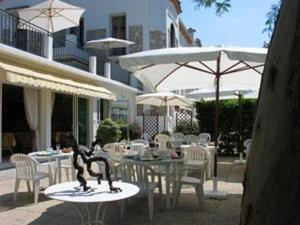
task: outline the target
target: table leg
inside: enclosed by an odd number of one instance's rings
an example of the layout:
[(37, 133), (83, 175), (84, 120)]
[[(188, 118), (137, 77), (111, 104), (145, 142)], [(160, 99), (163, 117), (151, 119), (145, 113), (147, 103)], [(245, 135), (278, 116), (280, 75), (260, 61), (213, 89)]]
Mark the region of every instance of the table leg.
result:
[(76, 171), (73, 165), (73, 156), (71, 156), (70, 159), (71, 170), (71, 174), (72, 178), (71, 176), (72, 181), (75, 181), (76, 179)]
[[(83, 203), (85, 204), (86, 212), (86, 216), (84, 216), (84, 210), (80, 209), (77, 204), (78, 203), (68, 203), (73, 206), (77, 213), (80, 217), (81, 223), (83, 225), (97, 225), (99, 224), (104, 225), (104, 218), (106, 206), (106, 204), (100, 202), (97, 207), (96, 215), (94, 220), (91, 219), (91, 215), (89, 203)], [(99, 217), (101, 217), (100, 221), (99, 218)]]
[(82, 215), (80, 208), (75, 204), (77, 203), (68, 203), (73, 206), (73, 209), (74, 207), (80, 217), (81, 221), (81, 224), (84, 225), (85, 225), (85, 222), (83, 214)]
[(170, 201), (171, 203), (170, 194), (170, 164), (168, 163), (166, 163), (166, 209), (169, 210), (170, 210), (171, 206)]
[(58, 174), (57, 175), (58, 179), (58, 183), (61, 183), (61, 162), (60, 158), (56, 158), (57, 168), (57, 172)]

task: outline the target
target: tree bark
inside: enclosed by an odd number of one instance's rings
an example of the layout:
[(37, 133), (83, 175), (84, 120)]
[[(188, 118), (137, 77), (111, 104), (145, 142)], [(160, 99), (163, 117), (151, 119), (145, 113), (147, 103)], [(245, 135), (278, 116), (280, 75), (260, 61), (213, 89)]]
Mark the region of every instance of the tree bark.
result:
[(272, 39), (263, 76), (257, 113), (254, 126), (252, 144), (246, 168), (244, 183), (244, 190), (240, 222), (241, 225), (293, 225), (300, 224), (300, 0), (284, 0), (280, 12), (278, 20)]
[(251, 149), (246, 168), (244, 183), (244, 191), (240, 223), (242, 225), (300, 225), (300, 0), (283, 0), (277, 24), (272, 39), (263, 76), (258, 109), (255, 122)]

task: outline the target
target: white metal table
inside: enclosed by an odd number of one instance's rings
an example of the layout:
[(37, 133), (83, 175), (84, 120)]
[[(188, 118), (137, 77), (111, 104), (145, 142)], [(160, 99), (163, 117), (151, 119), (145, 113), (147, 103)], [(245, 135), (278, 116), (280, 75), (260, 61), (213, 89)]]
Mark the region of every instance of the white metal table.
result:
[[(62, 178), (61, 180), (62, 175), (61, 170), (61, 161), (65, 159), (69, 159), (71, 161), (72, 157), (73, 156), (73, 152), (68, 153), (64, 153), (50, 154), (43, 154), (40, 152), (33, 152), (28, 154), (31, 157), (37, 160), (38, 161), (42, 160), (49, 161), (56, 160), (57, 167), (57, 171), (58, 183), (61, 183)], [(75, 178), (75, 171), (73, 167), (73, 166), (71, 166), (71, 168), (72, 172), (71, 171), (72, 176), (72, 180), (76, 179)], [(72, 165), (72, 162), (71, 163), (71, 165)]]
[[(113, 182), (114, 187), (120, 188), (123, 192), (111, 192), (107, 181), (102, 181), (100, 185), (98, 185), (97, 181), (88, 181), (88, 186), (92, 187), (88, 191), (84, 192), (80, 186), (79, 182), (70, 182), (57, 184), (49, 187), (45, 190), (45, 195), (52, 199), (69, 203), (73, 206), (79, 215), (81, 220), (81, 225), (104, 224), (103, 220), (105, 213), (105, 203), (111, 202), (118, 201), (129, 198), (135, 195), (139, 192), (139, 188), (135, 185), (127, 183), (121, 182)], [(98, 203), (96, 214), (93, 220), (90, 211), (90, 203)], [(78, 204), (84, 204), (86, 208), (86, 217), (83, 213), (78, 206)], [(100, 216), (101, 220), (98, 220)]]

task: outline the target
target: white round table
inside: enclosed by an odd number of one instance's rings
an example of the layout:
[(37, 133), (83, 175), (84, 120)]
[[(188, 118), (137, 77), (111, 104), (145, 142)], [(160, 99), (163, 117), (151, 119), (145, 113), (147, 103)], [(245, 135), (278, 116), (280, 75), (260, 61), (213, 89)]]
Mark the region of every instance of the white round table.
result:
[[(127, 183), (121, 182), (113, 182), (113, 186), (120, 188), (123, 192), (111, 192), (107, 181), (101, 181), (101, 185), (98, 185), (97, 181), (88, 181), (87, 185), (91, 187), (88, 191), (84, 192), (82, 187), (80, 187), (79, 182), (69, 182), (57, 184), (49, 187), (45, 190), (45, 195), (52, 199), (67, 202), (72, 204), (81, 218), (81, 224), (89, 224), (87, 225), (96, 224), (103, 224), (103, 220), (104, 215), (105, 211), (105, 203), (123, 200), (124, 199), (129, 198), (135, 195), (139, 192), (139, 188), (135, 185)], [(95, 219), (92, 220), (90, 215), (89, 206), (90, 203), (98, 203)], [(87, 211), (87, 217), (85, 220), (83, 213), (76, 204), (85, 204)], [(99, 220), (99, 216), (101, 216), (102, 220)], [(100, 211), (100, 210), (101, 208), (104, 208)]]

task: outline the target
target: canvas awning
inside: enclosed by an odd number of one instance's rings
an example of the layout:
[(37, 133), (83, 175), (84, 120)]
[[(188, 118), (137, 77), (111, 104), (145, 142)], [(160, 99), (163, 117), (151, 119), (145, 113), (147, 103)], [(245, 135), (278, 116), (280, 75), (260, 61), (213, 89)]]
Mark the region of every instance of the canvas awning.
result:
[(12, 84), (20, 85), (43, 89), (43, 88), (48, 89), (55, 91), (73, 95), (85, 96), (90, 97), (95, 97), (110, 100), (115, 100), (116, 96), (111, 92), (104, 88), (96, 86), (80, 80), (70, 79), (70, 78), (57, 75), (53, 75), (33, 68), (29, 68), (19, 65), (4, 61), (0, 61), (0, 81)]

